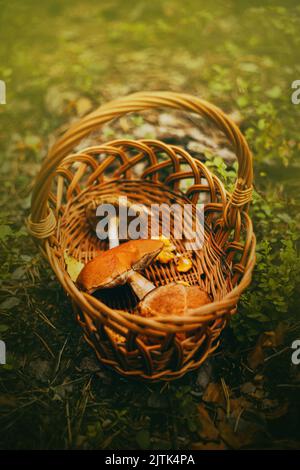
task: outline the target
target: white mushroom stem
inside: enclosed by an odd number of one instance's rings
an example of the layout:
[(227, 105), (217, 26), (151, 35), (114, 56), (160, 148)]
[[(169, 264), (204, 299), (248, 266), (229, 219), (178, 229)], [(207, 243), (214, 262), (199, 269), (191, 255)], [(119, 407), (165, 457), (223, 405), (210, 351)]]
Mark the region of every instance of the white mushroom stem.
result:
[[(151, 291), (155, 288), (155, 285), (146, 278), (140, 274), (136, 271), (132, 270), (132, 271), (128, 278), (128, 282), (139, 299), (141, 300)], [(110, 218), (108, 226), (109, 249), (119, 246), (118, 229), (118, 217), (115, 216)]]
[[(119, 246), (119, 215), (115, 215), (109, 218), (108, 227), (108, 231), (109, 247), (110, 249)], [(136, 212), (141, 211), (145, 214), (149, 215), (149, 210), (145, 207), (141, 208), (141, 204), (129, 204), (129, 203), (126, 198), (126, 204), (122, 207), (129, 208), (134, 212), (135, 210)], [(121, 204), (122, 200), (122, 198), (119, 198), (119, 204)]]
[(118, 217), (115, 215), (110, 218), (108, 224), (108, 230), (109, 248), (111, 249), (117, 246), (119, 246), (118, 227)]
[[(132, 272), (128, 278), (128, 282), (135, 293), (141, 301), (151, 290), (155, 289), (155, 285), (146, 278), (140, 274), (136, 271), (132, 270)], [(109, 248), (111, 249), (119, 245), (118, 228), (118, 216), (114, 216), (109, 219), (108, 228)]]
[(155, 285), (150, 281), (146, 278), (136, 271), (133, 270), (131, 274), (130, 274), (128, 278), (128, 282), (135, 293), (139, 299), (140, 300), (142, 300), (148, 293), (154, 289), (155, 289)]

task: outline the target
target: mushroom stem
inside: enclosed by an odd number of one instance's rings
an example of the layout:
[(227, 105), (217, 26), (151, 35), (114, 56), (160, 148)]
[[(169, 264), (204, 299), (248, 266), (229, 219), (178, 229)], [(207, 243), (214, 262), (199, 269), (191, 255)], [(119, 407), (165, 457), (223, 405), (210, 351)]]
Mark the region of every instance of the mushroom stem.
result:
[(111, 249), (117, 246), (119, 246), (118, 227), (118, 217), (115, 215), (110, 218), (108, 224), (108, 230), (109, 248)]
[[(132, 270), (132, 273), (128, 276), (128, 282), (140, 301), (151, 291), (155, 289), (155, 285), (146, 278), (140, 274), (136, 271)], [(109, 219), (108, 227), (108, 231), (109, 247), (111, 249), (119, 245), (119, 236), (118, 229), (119, 221), (118, 216), (114, 216)]]
[[(155, 285), (146, 278), (140, 274), (136, 271), (132, 271), (128, 278), (128, 282), (135, 293), (140, 300), (144, 298), (146, 294), (147, 294), (155, 288)], [(118, 216), (114, 216), (109, 219), (108, 228), (109, 248), (111, 249), (119, 245), (118, 228)]]
[(150, 281), (146, 278), (136, 271), (132, 271), (128, 278), (128, 282), (135, 293), (139, 299), (140, 300), (142, 300), (148, 293), (154, 289), (155, 289), (155, 285)]

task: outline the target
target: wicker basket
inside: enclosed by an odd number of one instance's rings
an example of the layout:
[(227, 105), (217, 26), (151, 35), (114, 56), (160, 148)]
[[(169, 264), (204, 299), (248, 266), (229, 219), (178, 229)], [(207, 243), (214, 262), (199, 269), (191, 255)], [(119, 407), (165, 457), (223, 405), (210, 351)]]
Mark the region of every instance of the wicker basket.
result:
[[(85, 339), (94, 349), (99, 360), (124, 375), (151, 381), (176, 379), (197, 368), (218, 347), (220, 334), (231, 315), (235, 313), (240, 295), (249, 284), (255, 262), (255, 239), (250, 218), (247, 213), (251, 198), (253, 174), (251, 153), (243, 136), (235, 124), (219, 109), (210, 103), (189, 95), (169, 92), (141, 92), (105, 104), (72, 126), (52, 147), (38, 175), (32, 196), (32, 211), (28, 221), (29, 230), (36, 239), (65, 291), (71, 298), (78, 322), (83, 327)], [(65, 266), (64, 255), (66, 249), (76, 259), (86, 262), (108, 246), (105, 242), (99, 240), (91, 230), (85, 216), (85, 208), (96, 196), (119, 194), (146, 205), (163, 202), (194, 205), (205, 200), (205, 240), (203, 248), (193, 253), (193, 267), (188, 273), (179, 273), (172, 263), (164, 265), (157, 262), (148, 267), (143, 274), (157, 286), (174, 281), (184, 281), (201, 287), (211, 295), (213, 302), (201, 307), (190, 316), (159, 316), (145, 318), (133, 313), (137, 300), (128, 286), (119, 287), (117, 291), (104, 291), (96, 295), (90, 295), (80, 290), (70, 278)], [(223, 131), (235, 151), (239, 164), (237, 181), (233, 193), (228, 193), (219, 179), (200, 161), (192, 157), (181, 148), (155, 140), (117, 140), (92, 146), (75, 152), (74, 148), (84, 138), (102, 125), (127, 113), (136, 112), (159, 107), (201, 114)], [(173, 240), (179, 253), (184, 253), (186, 248), (180, 240)], [(136, 166), (143, 162), (144, 166), (143, 174), (137, 179)], [(185, 192), (183, 182), (188, 178), (193, 181)]]

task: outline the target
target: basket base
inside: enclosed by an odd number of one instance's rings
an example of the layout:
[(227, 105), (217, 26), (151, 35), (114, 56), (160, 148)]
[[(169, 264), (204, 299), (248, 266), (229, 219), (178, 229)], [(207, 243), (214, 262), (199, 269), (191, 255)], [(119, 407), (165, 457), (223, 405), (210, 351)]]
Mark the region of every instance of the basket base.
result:
[(87, 343), (94, 351), (99, 362), (109, 369), (114, 371), (124, 377), (131, 378), (139, 381), (148, 382), (172, 381), (181, 378), (187, 373), (198, 369), (204, 362), (218, 347), (220, 342), (219, 338), (222, 331), (225, 327), (227, 323), (227, 319), (223, 318), (214, 322), (209, 329), (200, 331), (197, 336), (197, 342), (194, 338), (188, 339), (182, 342), (173, 337), (169, 339), (169, 347), (164, 348), (161, 343), (152, 346), (150, 351), (143, 348), (139, 342), (135, 350), (129, 347), (130, 351), (128, 354), (128, 347), (126, 343), (117, 343), (114, 336), (110, 333), (113, 331), (104, 327), (96, 332), (91, 330), (91, 325), (89, 321), (84, 320), (85, 315), (81, 312), (77, 305), (73, 305), (74, 312), (77, 320), (84, 332), (84, 338)]

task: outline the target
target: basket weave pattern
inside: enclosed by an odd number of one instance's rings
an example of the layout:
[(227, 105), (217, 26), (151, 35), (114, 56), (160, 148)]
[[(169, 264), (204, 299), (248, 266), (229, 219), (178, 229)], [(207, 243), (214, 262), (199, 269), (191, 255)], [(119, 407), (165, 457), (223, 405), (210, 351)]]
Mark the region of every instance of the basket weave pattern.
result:
[[(235, 124), (219, 109), (209, 103), (189, 95), (167, 92), (153, 93), (138, 93), (106, 104), (71, 127), (51, 149), (38, 176), (33, 193), (31, 215), (28, 222), (29, 230), (38, 241), (65, 291), (71, 298), (78, 322), (82, 326), (86, 340), (94, 349), (101, 362), (112, 367), (121, 374), (154, 381), (175, 379), (196, 368), (218, 347), (220, 334), (231, 315), (235, 313), (240, 295), (250, 282), (255, 260), (255, 237), (247, 210), (251, 199), (253, 173), (251, 153), (243, 136)], [(85, 207), (98, 196), (122, 195), (135, 202), (145, 204), (191, 204), (193, 208), (191, 226), (195, 221), (196, 203), (204, 203), (205, 210), (204, 247), (193, 253), (193, 267), (186, 273), (179, 273), (172, 264), (153, 263), (143, 274), (157, 286), (176, 281), (184, 281), (199, 286), (210, 294), (213, 302), (201, 307), (191, 315), (182, 317), (160, 316), (145, 318), (133, 313), (138, 301), (129, 287), (125, 286), (101, 292), (93, 296), (79, 290), (66, 271), (64, 256), (65, 251), (85, 263), (107, 248), (107, 243), (98, 239), (85, 218)], [(182, 148), (154, 140), (118, 140), (99, 144), (74, 152), (75, 146), (85, 137), (105, 123), (127, 113), (165, 107), (198, 113), (207, 118), (223, 131), (233, 146), (239, 163), (238, 174), (234, 191), (230, 194), (219, 179), (200, 161), (192, 157)], [(185, 244), (170, 235), (178, 253), (186, 254)]]

